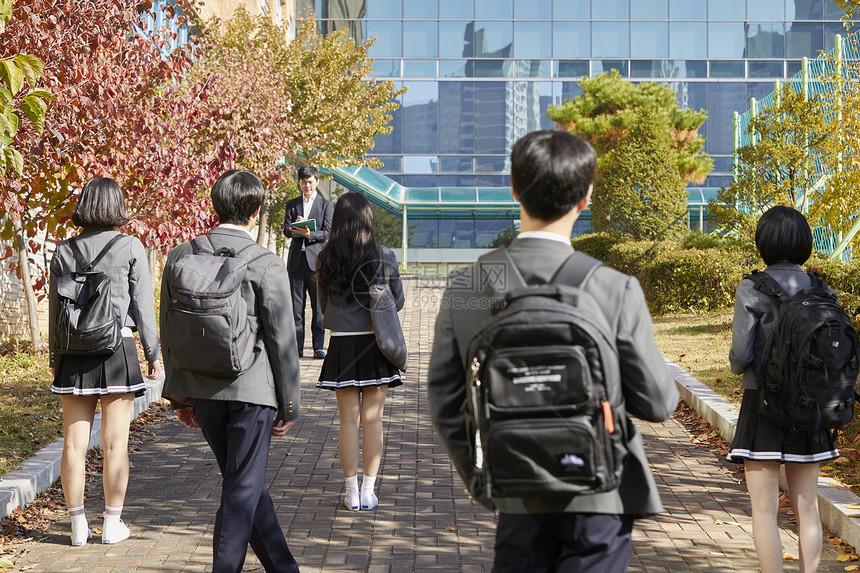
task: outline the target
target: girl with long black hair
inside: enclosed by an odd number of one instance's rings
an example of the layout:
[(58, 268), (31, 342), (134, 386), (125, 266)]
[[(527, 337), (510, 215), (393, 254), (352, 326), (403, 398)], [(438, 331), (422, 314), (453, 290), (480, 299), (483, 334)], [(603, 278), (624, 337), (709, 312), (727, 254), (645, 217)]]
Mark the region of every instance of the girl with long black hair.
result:
[[(318, 295), (324, 317), (323, 326), (330, 331), (330, 342), (317, 387), (335, 390), (339, 414), (339, 450), (346, 487), (344, 506), (351, 511), (373, 509), (379, 503), (373, 489), (381, 462), (383, 440), (382, 421), (385, 394), (388, 388), (403, 384), (399, 370), (386, 359), (377, 347), (369, 309), (369, 285), (376, 280), (386, 280), (400, 311), (405, 302), (396, 256), (390, 249), (376, 243), (371, 206), (367, 199), (359, 193), (350, 192), (341, 196), (335, 204), (330, 235), (325, 246), (318, 256), (317, 269)], [(363, 478), (360, 490), (358, 483), (358, 433), (363, 423), (362, 455)]]

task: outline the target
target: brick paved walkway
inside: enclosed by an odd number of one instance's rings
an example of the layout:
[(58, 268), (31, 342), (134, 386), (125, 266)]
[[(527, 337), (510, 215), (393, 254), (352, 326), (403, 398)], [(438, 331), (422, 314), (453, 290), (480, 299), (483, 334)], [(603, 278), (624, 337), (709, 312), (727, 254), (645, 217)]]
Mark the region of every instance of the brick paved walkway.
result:
[[(438, 570), (473, 572), (489, 571), (493, 555), (494, 515), (470, 502), (432, 430), (422, 384), (427, 368), (440, 281), (406, 281), (408, 298), (403, 318), (412, 356), (405, 385), (390, 391), (386, 408), (386, 444), (378, 488), (379, 508), (369, 512), (350, 512), (340, 507), (342, 480), (337, 453), (336, 401), (333, 392), (314, 388), (321, 361), (302, 359), (303, 415), (286, 438), (274, 440), (269, 466), (270, 488), (291, 548), (304, 572), (360, 571), (386, 573)], [(78, 549), (68, 546), (68, 517), (56, 523), (45, 539), (29, 546), (14, 571), (51, 572), (201, 572), (210, 570), (213, 520), (219, 497), (219, 475), (213, 459), (199, 432), (181, 427), (173, 417), (150, 428), (157, 437), (131, 453), (132, 471), (123, 519), (132, 527), (132, 539), (114, 546), (91, 543)], [(656, 518), (637, 522), (629, 571), (656, 572), (756, 571), (747, 496), (716, 454), (694, 443), (683, 424), (674, 419), (661, 424), (639, 423), (668, 511)], [(828, 546), (821, 572), (844, 570)], [(104, 506), (100, 490), (87, 503), (91, 521)], [(796, 537), (791, 529), (783, 528), (785, 550), (797, 555)], [(245, 571), (264, 571), (250, 550)], [(786, 571), (797, 571), (796, 562), (786, 562)]]

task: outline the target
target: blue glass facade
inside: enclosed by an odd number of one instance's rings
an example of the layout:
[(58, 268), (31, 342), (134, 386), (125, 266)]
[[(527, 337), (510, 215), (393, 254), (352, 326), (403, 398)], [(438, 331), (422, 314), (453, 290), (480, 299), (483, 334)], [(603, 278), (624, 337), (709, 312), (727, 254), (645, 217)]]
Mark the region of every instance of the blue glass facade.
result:
[(615, 68), (632, 81), (665, 82), (675, 90), (681, 107), (707, 110), (708, 118), (701, 131), (706, 137), (706, 150), (715, 160), (715, 170), (703, 186), (718, 187), (730, 181), (733, 113), (747, 110), (750, 97), (760, 97), (773, 91), (773, 80), (788, 78), (799, 70), (802, 57), (816, 58), (820, 50), (832, 49), (836, 33), (846, 34), (838, 7), (829, 0), (297, 0), (298, 15), (314, 10), (322, 33), (348, 26), (358, 41), (377, 38), (369, 53), (375, 58), (375, 76), (409, 87), (392, 119), (393, 133), (378, 137), (371, 153), (385, 164), (380, 171), (407, 187), (459, 186), (504, 187), (509, 185), (507, 156), (514, 141), (532, 130), (553, 127), (545, 115), (548, 107), (580, 94), (579, 79)]

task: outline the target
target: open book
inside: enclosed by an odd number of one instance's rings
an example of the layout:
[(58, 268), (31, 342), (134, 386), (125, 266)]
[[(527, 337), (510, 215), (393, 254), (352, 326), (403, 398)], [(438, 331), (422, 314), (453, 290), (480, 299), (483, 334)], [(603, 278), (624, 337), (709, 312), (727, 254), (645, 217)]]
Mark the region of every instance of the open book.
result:
[[(316, 230), (316, 219), (310, 219), (302, 221), (297, 221), (290, 224), (291, 228), (303, 227), (307, 227), (311, 232)], [(304, 237), (301, 234), (294, 232), (290, 235), (293, 237)]]

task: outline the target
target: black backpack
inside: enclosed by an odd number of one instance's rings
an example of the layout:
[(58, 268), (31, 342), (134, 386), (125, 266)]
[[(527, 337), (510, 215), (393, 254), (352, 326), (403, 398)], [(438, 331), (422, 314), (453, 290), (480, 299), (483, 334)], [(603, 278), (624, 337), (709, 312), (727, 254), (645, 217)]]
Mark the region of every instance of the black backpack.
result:
[(76, 242), (76, 238), (72, 238), (68, 242), (78, 266), (82, 269), (57, 277), (57, 289), (58, 303), (53, 344), (55, 352), (64, 355), (112, 355), (122, 344), (122, 325), (113, 307), (111, 291), (112, 287), (110, 276), (94, 269), (112, 246), (124, 237), (121, 233), (111, 239), (91, 262), (87, 261)]
[[(596, 300), (580, 287), (602, 263), (577, 251), (565, 261), (548, 285), (527, 285), (504, 247), (478, 258), (482, 280), (488, 280), (496, 296), (492, 315), (482, 323), (468, 346), (466, 423), (473, 456), (474, 481), (468, 485), (473, 497), (492, 508), (492, 498), (593, 494), (617, 488), (627, 451), (625, 433), (626, 414), (621, 389), (618, 358), (613, 331)], [(477, 299), (465, 302), (464, 309), (476, 307)]]
[(171, 296), (167, 308), (163, 336), (173, 367), (213, 377), (226, 378), (236, 377), (247, 369), (251, 362), (258, 332), (249, 322), (247, 304), (241, 293), (249, 262), (274, 253), (254, 243), (238, 251), (224, 247), (216, 252), (209, 236), (200, 236), (191, 241), (192, 250), (178, 258), (170, 270), (168, 278)]
[(772, 297), (778, 302), (772, 342), (767, 358), (758, 368), (756, 375), (759, 391), (759, 413), (777, 426), (805, 431), (824, 430), (838, 430), (852, 419), (854, 412), (854, 387), (860, 372), (860, 343), (849, 316), (832, 295), (820, 277), (810, 273), (812, 284), (790, 297), (767, 272), (755, 271), (747, 276), (758, 290)]

